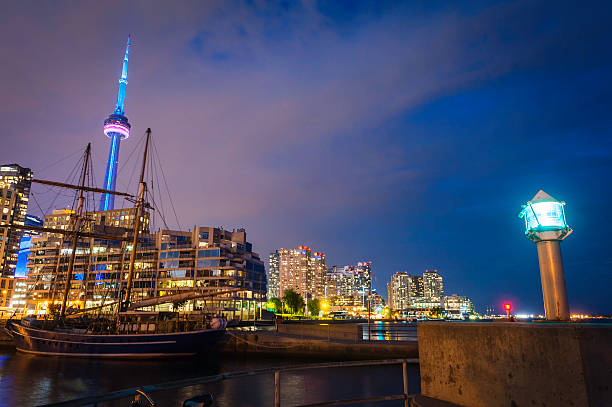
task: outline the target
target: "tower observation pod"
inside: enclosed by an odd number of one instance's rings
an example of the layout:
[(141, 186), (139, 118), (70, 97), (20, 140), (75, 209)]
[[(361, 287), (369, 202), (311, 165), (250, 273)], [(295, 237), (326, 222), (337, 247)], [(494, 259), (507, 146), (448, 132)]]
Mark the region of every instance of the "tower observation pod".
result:
[(560, 242), (573, 232), (566, 222), (564, 208), (565, 203), (557, 200), (541, 190), (533, 198), (524, 205), (519, 217), (525, 220), (525, 235), (531, 240), (536, 243), (539, 261), (546, 320), (563, 321), (569, 320), (570, 315), (560, 246)]
[[(130, 37), (128, 37), (121, 76), (119, 80), (119, 87), (116, 105), (114, 112), (104, 121), (104, 133), (111, 141), (107, 165), (106, 168), (103, 189), (114, 191), (116, 186), (116, 182), (119, 152), (121, 140), (128, 138), (130, 133), (130, 125), (127, 118), (124, 114), (125, 95), (128, 82), (127, 78), (128, 70), (128, 61), (130, 41)], [(99, 210), (104, 211), (114, 209), (114, 195), (110, 194), (103, 194), (100, 201)]]

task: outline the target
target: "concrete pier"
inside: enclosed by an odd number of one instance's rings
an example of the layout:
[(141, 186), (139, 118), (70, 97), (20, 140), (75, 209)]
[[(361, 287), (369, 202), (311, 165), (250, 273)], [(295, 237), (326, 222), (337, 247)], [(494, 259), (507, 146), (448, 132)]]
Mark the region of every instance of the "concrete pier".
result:
[[(419, 352), (422, 395), (427, 397), (468, 407), (519, 407), (528, 406), (551, 407), (591, 407), (612, 406), (612, 324), (548, 323), (483, 323), (425, 322), (418, 325)], [(422, 403), (424, 407), (430, 404)]]
[(241, 353), (277, 356), (314, 357), (321, 359), (363, 360), (372, 359), (410, 358), (418, 357), (417, 341), (367, 341), (355, 340), (354, 334), (349, 340), (338, 339), (270, 332), (228, 331), (227, 339), (221, 351), (234, 354)]

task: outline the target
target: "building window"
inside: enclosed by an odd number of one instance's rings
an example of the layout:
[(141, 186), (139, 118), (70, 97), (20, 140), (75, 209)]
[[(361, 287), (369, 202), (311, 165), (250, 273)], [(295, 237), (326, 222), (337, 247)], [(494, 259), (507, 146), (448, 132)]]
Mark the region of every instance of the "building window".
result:
[(164, 262), (160, 262), (160, 269), (162, 269), (175, 268), (179, 266), (179, 262), (177, 261), (162, 261)]
[(210, 249), (206, 250), (199, 250), (198, 253), (198, 257), (219, 257), (219, 249)]
[(197, 267), (218, 267), (219, 265), (219, 260), (217, 259), (203, 259), (197, 261)]

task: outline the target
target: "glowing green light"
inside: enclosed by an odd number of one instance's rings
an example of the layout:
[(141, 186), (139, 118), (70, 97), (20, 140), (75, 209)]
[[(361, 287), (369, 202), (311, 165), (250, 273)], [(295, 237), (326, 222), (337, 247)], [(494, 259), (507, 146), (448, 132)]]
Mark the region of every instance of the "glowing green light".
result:
[(567, 225), (564, 212), (564, 202), (558, 201), (542, 191), (540, 191), (535, 197), (524, 206), (519, 216), (525, 220), (526, 233), (559, 230), (567, 229)]

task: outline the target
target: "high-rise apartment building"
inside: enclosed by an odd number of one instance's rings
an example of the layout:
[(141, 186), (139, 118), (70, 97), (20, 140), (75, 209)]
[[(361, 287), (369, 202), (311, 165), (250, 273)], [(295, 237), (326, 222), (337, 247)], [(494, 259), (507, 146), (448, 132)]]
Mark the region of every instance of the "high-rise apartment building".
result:
[(423, 274), (423, 293), (424, 297), (433, 300), (441, 300), (444, 296), (442, 276), (438, 272), (437, 270), (426, 270)]
[(327, 281), (326, 285), (327, 289), (326, 297), (332, 297), (351, 296), (360, 295), (367, 296), (371, 294), (372, 280), (372, 261), (359, 262), (355, 265), (349, 265), (342, 267), (334, 266), (329, 268), (326, 277)]
[(13, 295), (15, 287), (16, 279), (12, 277), (4, 277), (0, 276), (0, 307), (4, 307), (9, 308)]
[(391, 276), (391, 279), (387, 286), (388, 290), (388, 295), (389, 305), (392, 309), (399, 310), (405, 310), (411, 308), (411, 305), (415, 298), (422, 297), (423, 295), (423, 281), (422, 277), (408, 274), (407, 272), (397, 272)]
[(326, 275), (327, 269), (325, 265), (325, 254), (313, 251), (308, 246), (300, 246), (296, 249), (282, 249), (278, 250), (279, 262), (279, 296), (282, 297), (285, 291), (290, 288), (301, 294), (305, 301), (314, 298), (325, 298), (325, 292)]
[[(0, 165), (0, 225), (8, 225), (13, 224), (23, 226), (25, 222), (30, 190), (32, 175), (32, 171), (28, 168), (24, 168), (16, 164)], [(23, 234), (23, 229), (0, 227), (0, 276), (14, 276), (18, 258), (20, 242)]]
[(268, 283), (267, 285), (268, 291), (267, 295), (268, 299), (273, 298), (280, 298), (279, 287), (279, 261), (280, 255), (278, 250), (270, 254), (269, 259), (269, 267), (267, 275), (268, 279)]
[[(26, 265), (30, 250), (31, 244), (31, 236), (39, 236), (40, 232), (25, 229), (23, 233), (20, 243), (17, 264), (15, 274), (16, 277), (24, 277), (27, 270)], [(42, 227), (44, 223), (42, 219), (36, 216), (27, 214), (25, 220), (25, 226), (29, 226)]]
[[(133, 292), (133, 301), (194, 290), (215, 292), (242, 287), (243, 291), (222, 294), (214, 297), (189, 300), (179, 306), (185, 311), (213, 310), (230, 318), (253, 319), (260, 314), (266, 295), (266, 278), (264, 265), (247, 240), (245, 230), (227, 231), (219, 228), (197, 227), (190, 231), (161, 230), (154, 234), (145, 231), (137, 248)], [(68, 302), (69, 306), (79, 308), (96, 306), (118, 300), (125, 289), (132, 247), (131, 242), (106, 240), (83, 237), (78, 243)], [(30, 257), (28, 279), (29, 302), (35, 313), (45, 313), (51, 304), (59, 304), (66, 285), (66, 275), (71, 249), (70, 239), (54, 234), (45, 233), (38, 237), (33, 237)], [(92, 213), (87, 217), (96, 219), (96, 223), (89, 226), (91, 230), (101, 230), (105, 233), (129, 237), (132, 233), (132, 229), (122, 226), (120, 222), (133, 222), (133, 211), (112, 210)], [(45, 227), (49, 221), (56, 228), (65, 228), (71, 220), (68, 213), (55, 213), (45, 218)], [(156, 310), (168, 310), (173, 304), (156, 305)]]

